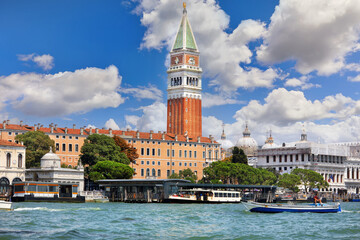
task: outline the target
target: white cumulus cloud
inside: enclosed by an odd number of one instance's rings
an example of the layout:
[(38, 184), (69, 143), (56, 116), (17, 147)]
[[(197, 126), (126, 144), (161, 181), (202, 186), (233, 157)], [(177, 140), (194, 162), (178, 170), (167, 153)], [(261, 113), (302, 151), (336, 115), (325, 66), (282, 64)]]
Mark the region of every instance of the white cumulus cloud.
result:
[(359, 50), (360, 16), (360, 1), (356, 0), (345, 0), (341, 1), (337, 0), (280, 0), (279, 4), (276, 8), (271, 18), (271, 23), (265, 36), (264, 43), (257, 51), (257, 59), (265, 63), (276, 63), (288, 60), (295, 60), (296, 64), (295, 68), (302, 74), (307, 74), (315, 70), (320, 75), (329, 75), (337, 72), (346, 66), (345, 57), (346, 55)]
[(158, 131), (166, 131), (167, 111), (166, 105), (160, 102), (156, 102), (152, 104), (147, 106), (139, 107), (141, 108), (137, 109), (142, 111), (142, 115), (140, 117), (135, 115), (126, 115), (125, 118), (127, 124), (129, 124), (136, 129), (142, 131), (151, 131), (149, 130)]
[(299, 78), (294, 78), (286, 79), (286, 81), (284, 85), (287, 87), (298, 87), (304, 90), (314, 87), (318, 88), (322, 86), (318, 84), (309, 83), (310, 77), (308, 76), (302, 76)]
[(111, 119), (107, 120), (104, 126), (104, 127), (108, 129), (110, 128), (114, 130), (118, 130), (120, 129), (118, 125), (115, 121), (114, 119), (110, 118)]
[(61, 72), (54, 74), (20, 73), (12, 74), (8, 76), (0, 76), (0, 106), (9, 106), (25, 114), (43, 117), (58, 116), (62, 116), (74, 113), (82, 113), (90, 111), (94, 109), (120, 106), (119, 105), (125, 101), (118, 92), (121, 82), (121, 78), (116, 67), (112, 65), (105, 69), (91, 68), (80, 69), (73, 72)]
[(158, 101), (161, 101), (163, 96), (163, 92), (155, 86), (150, 85), (148, 86), (140, 86), (136, 88), (124, 88), (120, 89), (120, 92), (123, 93), (132, 95), (134, 97), (139, 100), (144, 99), (150, 99)]
[(202, 96), (202, 107), (206, 108), (210, 108), (210, 107), (223, 105), (232, 104), (243, 104), (244, 102), (227, 96), (225, 95), (219, 95), (208, 93), (203, 93)]
[(44, 70), (49, 70), (53, 68), (54, 66), (54, 57), (49, 54), (37, 55), (39, 54), (20, 54), (18, 55), (18, 59), (21, 61), (31, 61), (35, 63), (36, 65), (40, 67)]

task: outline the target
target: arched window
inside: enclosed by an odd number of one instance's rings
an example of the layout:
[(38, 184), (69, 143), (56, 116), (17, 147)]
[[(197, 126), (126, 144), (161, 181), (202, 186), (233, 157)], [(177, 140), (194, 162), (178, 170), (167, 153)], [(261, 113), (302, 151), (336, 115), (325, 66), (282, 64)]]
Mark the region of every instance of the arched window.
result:
[(0, 195), (4, 195), (9, 192), (10, 188), (10, 184), (9, 180), (5, 177), (2, 177), (0, 180)]
[(7, 159), (6, 163), (6, 167), (10, 167), (11, 163), (11, 155), (12, 154), (8, 153), (7, 153), (6, 157), (7, 155), (6, 159)]
[(152, 172), (152, 176), (156, 176), (156, 171), (153, 167)]
[(162, 170), (158, 169), (158, 174), (159, 178), (161, 175), (161, 171)]
[(146, 170), (146, 176), (150, 176), (150, 169), (148, 167)]
[(18, 168), (22, 168), (22, 154), (19, 154), (18, 157)]

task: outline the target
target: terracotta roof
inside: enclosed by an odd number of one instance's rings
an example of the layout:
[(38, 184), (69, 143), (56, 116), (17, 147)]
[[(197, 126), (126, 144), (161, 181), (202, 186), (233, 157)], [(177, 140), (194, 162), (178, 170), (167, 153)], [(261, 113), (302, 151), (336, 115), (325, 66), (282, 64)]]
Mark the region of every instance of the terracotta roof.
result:
[(20, 147), (24, 147), (23, 145), (15, 143), (16, 142), (8, 142), (10, 141), (0, 139), (0, 146), (11, 146)]
[[(156, 132), (152, 133), (152, 139), (150, 139), (150, 132), (139, 132), (139, 138), (141, 139), (158, 140), (162, 140), (163, 133)], [(6, 130), (15, 130), (30, 131), (34, 131), (36, 127), (32, 126), (24, 125), (22, 126), (14, 124), (6, 124)], [(129, 130), (112, 130), (112, 134), (120, 136), (123, 135), (133, 138), (137, 138), (137, 131)], [(78, 135), (82, 134), (80, 129), (67, 128), (67, 134)], [(165, 133), (164, 140), (169, 141), (175, 141), (175, 134)], [(53, 134), (65, 134), (65, 128), (61, 128), (57, 127), (56, 130), (54, 126)], [(98, 134), (105, 134), (109, 135), (111, 130), (107, 129), (98, 129)], [(200, 137), (200, 143), (211, 143), (211, 139), (207, 137)], [(47, 133), (51, 133), (51, 128), (47, 127), (41, 127), (37, 130)], [(186, 136), (182, 135), (177, 135), (177, 141), (186, 142)], [(90, 134), (90, 128), (83, 129), (83, 135), (87, 136)], [(189, 142), (194, 142), (194, 143), (198, 142), (198, 137), (189, 137)], [(96, 129), (91, 129), (91, 133), (93, 134), (96, 133)], [(3, 130), (3, 124), (0, 124), (0, 130)], [(218, 143), (215, 140), (214, 143)]]

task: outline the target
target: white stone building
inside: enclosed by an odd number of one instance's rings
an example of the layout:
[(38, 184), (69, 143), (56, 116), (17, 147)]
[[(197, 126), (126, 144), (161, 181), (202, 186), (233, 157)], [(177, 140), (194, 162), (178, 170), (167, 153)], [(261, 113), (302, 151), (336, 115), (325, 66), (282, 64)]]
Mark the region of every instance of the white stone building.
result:
[(52, 152), (52, 149), (50, 149), (50, 152), (44, 155), (41, 159), (41, 168), (27, 169), (26, 172), (26, 181), (52, 182), (66, 184), (70, 184), (75, 183), (79, 184), (79, 191), (84, 191), (84, 170), (82, 166), (77, 169), (63, 168), (62, 169), (60, 165), (61, 161), (58, 155)]
[(9, 196), (11, 191), (11, 187), (14, 182), (19, 182), (25, 180), (25, 153), (26, 147), (22, 145), (4, 140), (0, 140), (0, 197)]

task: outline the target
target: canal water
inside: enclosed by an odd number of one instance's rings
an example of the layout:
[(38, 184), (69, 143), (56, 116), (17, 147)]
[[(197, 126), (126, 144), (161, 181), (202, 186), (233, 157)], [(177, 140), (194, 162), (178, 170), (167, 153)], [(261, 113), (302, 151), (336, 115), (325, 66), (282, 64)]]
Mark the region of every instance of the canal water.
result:
[(216, 205), (206, 204), (138, 204), (116, 203), (85, 203), (81, 204), (69, 203), (14, 203), (14, 211), (0, 211), (0, 239), (315, 239), (360, 239), (360, 203), (342, 203), (343, 212), (326, 214), (308, 213), (287, 213), (269, 214), (253, 213), (246, 211), (242, 204), (220, 204)]

